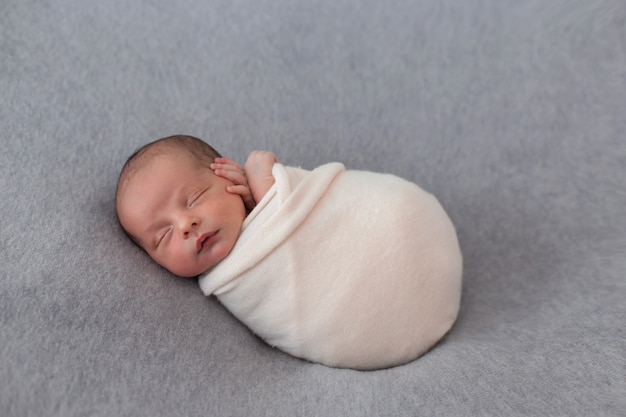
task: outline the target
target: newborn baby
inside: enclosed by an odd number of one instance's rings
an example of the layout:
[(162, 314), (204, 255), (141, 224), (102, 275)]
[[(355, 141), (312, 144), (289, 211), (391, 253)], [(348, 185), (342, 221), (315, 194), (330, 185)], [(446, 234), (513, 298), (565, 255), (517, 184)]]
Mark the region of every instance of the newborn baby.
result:
[(458, 314), (461, 288), (462, 259), (454, 227), (437, 200), (414, 184), (392, 175), (347, 170), (339, 163), (326, 164), (311, 171), (283, 166), (272, 152), (251, 152), (244, 167), (220, 155), (204, 141), (188, 136), (172, 136), (148, 144), (131, 156), (121, 172), (116, 195), (116, 208), (119, 221), (128, 236), (156, 262), (176, 275), (187, 277), (198, 276), (201, 289), (207, 295), (215, 294), (224, 306), (269, 344), (295, 356), (330, 366), (367, 370), (391, 367), (412, 361), (427, 351), (450, 329)]

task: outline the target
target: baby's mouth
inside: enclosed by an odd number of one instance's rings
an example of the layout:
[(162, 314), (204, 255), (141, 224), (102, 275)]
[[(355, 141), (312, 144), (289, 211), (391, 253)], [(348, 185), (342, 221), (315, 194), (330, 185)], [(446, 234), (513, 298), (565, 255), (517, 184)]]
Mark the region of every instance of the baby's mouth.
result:
[(214, 243), (219, 230), (200, 235), (196, 241), (196, 245), (197, 253), (199, 253), (204, 249), (208, 247)]

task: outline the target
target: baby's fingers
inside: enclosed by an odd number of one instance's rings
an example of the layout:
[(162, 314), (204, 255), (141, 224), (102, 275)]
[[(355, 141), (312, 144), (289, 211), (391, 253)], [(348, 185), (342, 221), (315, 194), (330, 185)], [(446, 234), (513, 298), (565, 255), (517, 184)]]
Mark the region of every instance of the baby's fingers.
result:
[(244, 171), (242, 167), (238, 164), (225, 158), (216, 158), (215, 162), (211, 164), (211, 168), (216, 175), (226, 179), (232, 182), (237, 185), (247, 185), (247, 179)]
[(224, 171), (239, 172), (243, 173), (244, 169), (237, 163), (227, 158), (215, 158), (214, 162), (210, 166), (214, 171), (217, 170)]
[(230, 166), (238, 170), (243, 170), (243, 169), (240, 164), (228, 158), (224, 157), (218, 157), (214, 159), (214, 163), (212, 164), (223, 166)]
[(242, 199), (247, 210), (250, 211), (254, 208), (256, 204), (253, 198), (250, 190), (247, 186), (241, 185), (234, 185), (232, 186), (228, 186), (227, 189), (228, 192), (239, 195)]

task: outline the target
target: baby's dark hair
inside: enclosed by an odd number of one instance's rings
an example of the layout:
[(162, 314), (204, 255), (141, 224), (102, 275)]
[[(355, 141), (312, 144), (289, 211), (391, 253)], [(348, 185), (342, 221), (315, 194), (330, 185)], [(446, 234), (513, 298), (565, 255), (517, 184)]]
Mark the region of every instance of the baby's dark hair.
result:
[[(156, 140), (145, 145), (136, 150), (126, 161), (120, 173), (116, 190), (116, 213), (117, 208), (119, 193), (123, 184), (127, 182), (132, 176), (135, 173), (145, 166), (156, 157), (177, 152), (182, 152), (188, 155), (200, 166), (204, 166), (208, 168), (214, 159), (221, 156), (215, 149), (202, 140), (193, 136), (183, 135), (173, 135)], [(135, 240), (132, 236), (131, 239)]]
[(159, 139), (142, 146), (138, 149), (128, 158), (123, 167), (120, 174), (120, 181), (129, 175), (146, 165), (147, 162), (151, 161), (154, 157), (177, 151), (182, 151), (186, 153), (201, 165), (208, 167), (216, 158), (221, 156), (215, 149), (202, 140), (192, 136), (184, 135), (174, 135)]

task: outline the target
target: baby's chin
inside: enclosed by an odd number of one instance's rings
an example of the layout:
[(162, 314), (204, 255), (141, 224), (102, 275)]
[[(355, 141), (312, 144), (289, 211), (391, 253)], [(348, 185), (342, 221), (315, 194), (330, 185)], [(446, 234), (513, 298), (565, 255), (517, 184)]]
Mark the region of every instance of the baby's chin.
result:
[(184, 266), (176, 265), (174, 266), (163, 263), (156, 259), (152, 258), (153, 260), (163, 268), (178, 277), (185, 278), (193, 278), (198, 276), (211, 267), (204, 267), (201, 265), (191, 266), (187, 265), (183, 267)]
[(184, 278), (193, 278), (198, 276), (206, 272), (212, 268), (220, 262), (227, 254), (222, 257), (219, 257), (219, 261), (205, 264), (200, 264), (192, 266), (178, 267), (169, 267), (165, 265), (161, 264), (162, 268), (163, 267), (171, 273), (179, 277)]
[(196, 277), (200, 275), (212, 267), (212, 265), (206, 266), (200, 265), (193, 267), (183, 267), (185, 268), (169, 267), (161, 265), (171, 273), (179, 277), (184, 278), (192, 278)]

